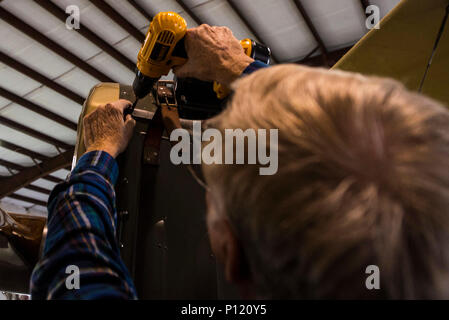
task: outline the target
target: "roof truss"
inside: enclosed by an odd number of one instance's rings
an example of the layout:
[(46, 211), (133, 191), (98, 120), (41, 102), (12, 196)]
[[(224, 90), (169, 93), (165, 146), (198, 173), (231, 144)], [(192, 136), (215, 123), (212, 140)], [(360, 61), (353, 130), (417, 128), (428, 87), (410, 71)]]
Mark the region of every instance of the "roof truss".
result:
[[(4, 125), (52, 145), (59, 151), (59, 155), (51, 157), (32, 151), (7, 141), (0, 140), (0, 146), (9, 150), (31, 158), (36, 165), (29, 168), (0, 159), (0, 165), (6, 166), (14, 175), (1, 178), (0, 191), (0, 198), (7, 196), (19, 200), (38, 205), (46, 205), (43, 201), (14, 193), (22, 188), (48, 195), (50, 190), (30, 184), (36, 180), (42, 178), (54, 183), (63, 182), (50, 174), (57, 170), (70, 167), (74, 150), (73, 146), (9, 119), (0, 115), (0, 124)], [(0, 18), (12, 26), (80, 69), (102, 82), (116, 82), (104, 73), (75, 55), (5, 9), (0, 5)], [(294, 0), (294, 4), (306, 23), (317, 44), (304, 58), (296, 63), (312, 66), (330, 67), (344, 55), (351, 47), (344, 48), (334, 51), (329, 51), (301, 0)], [(85, 98), (63, 86), (39, 72), (0, 51), (0, 62), (51, 89), (81, 106)], [(4, 88), (0, 87), (0, 96), (7, 99), (58, 123), (72, 130), (76, 130), (76, 124), (40, 106), (35, 103)], [(108, 43), (83, 24), (80, 29), (74, 29), (82, 36), (98, 47), (128, 69), (134, 71), (135, 63), (114, 47)], [(138, 41), (143, 43), (145, 35), (105, 1), (99, 0), (90, 0), (91, 3)], [(243, 11), (239, 9), (238, 2), (234, 0), (225, 0), (247, 28), (260, 42), (264, 42), (264, 37), (250, 23)], [(47, 0), (32, 0), (51, 14), (64, 23), (68, 15), (53, 1)], [(189, 7), (184, 0), (174, 0), (198, 25), (205, 23), (195, 12), (195, 8)], [(150, 22), (155, 14), (149, 13), (135, 0), (125, 1)], [(272, 48), (273, 61), (282, 62), (276, 54), (276, 48)], [(370, 2), (366, 0), (360, 0), (361, 7), (365, 10)]]

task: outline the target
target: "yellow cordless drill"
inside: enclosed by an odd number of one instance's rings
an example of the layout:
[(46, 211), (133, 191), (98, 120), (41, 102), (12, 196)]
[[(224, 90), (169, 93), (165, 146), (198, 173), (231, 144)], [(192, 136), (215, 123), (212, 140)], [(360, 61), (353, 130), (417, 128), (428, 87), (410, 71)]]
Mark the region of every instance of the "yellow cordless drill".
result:
[[(133, 89), (136, 96), (136, 101), (130, 109), (126, 110), (125, 114), (132, 114), (138, 100), (144, 98), (152, 89), (154, 85), (163, 75), (167, 75), (174, 66), (179, 66), (185, 64), (188, 58), (185, 49), (184, 41), (187, 30), (187, 23), (179, 14), (172, 12), (161, 12), (155, 16), (150, 25), (144, 42), (139, 52), (138, 56), (136, 77), (133, 83)], [(249, 57), (269, 63), (271, 52), (268, 48), (249, 39), (241, 40), (242, 46)], [(215, 82), (214, 89), (218, 98), (223, 99), (229, 94), (229, 90), (225, 87)]]

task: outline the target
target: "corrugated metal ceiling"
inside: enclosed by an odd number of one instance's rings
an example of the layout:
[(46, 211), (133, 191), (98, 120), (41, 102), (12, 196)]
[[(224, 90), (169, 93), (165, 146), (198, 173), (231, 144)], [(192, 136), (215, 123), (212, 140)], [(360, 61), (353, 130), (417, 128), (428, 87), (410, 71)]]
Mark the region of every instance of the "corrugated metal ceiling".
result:
[[(134, 76), (131, 65), (135, 62), (140, 45), (139, 41), (149, 26), (148, 18), (161, 11), (174, 11), (180, 13), (187, 21), (190, 28), (202, 23), (229, 26), (237, 37), (257, 39), (271, 47), (277, 62), (297, 62), (313, 53), (318, 56), (320, 48), (328, 54), (354, 44), (367, 32), (363, 7), (368, 1), (352, 0), (241, 0), (237, 1), (215, 0), (127, 0), (107, 0), (103, 1), (69, 0), (36, 1), (32, 0), (2, 0), (0, 4), (1, 17), (0, 22), (0, 87), (5, 94), (0, 95), (0, 175), (3, 179), (37, 166), (75, 145), (76, 133), (72, 125), (77, 122), (81, 107), (80, 102), (95, 84), (104, 79), (130, 84)], [(13, 195), (2, 199), (2, 203), (15, 208), (25, 208), (32, 213), (44, 213), (49, 190), (69, 173), (66, 162), (63, 168), (34, 181), (28, 187), (17, 190)], [(57, 5), (52, 9), (64, 12), (67, 6), (74, 5), (79, 7), (81, 14), (81, 27), (92, 33), (102, 41), (102, 45), (96, 44), (77, 31), (67, 29), (64, 22), (48, 9), (48, 5)], [(369, 3), (378, 5), (383, 16), (397, 4), (400, 0), (373, 0)], [(61, 53), (63, 49), (78, 58), (78, 62)], [(21, 29), (20, 23), (25, 23), (35, 30)], [(60, 118), (43, 113), (38, 110), (49, 111)], [(108, 52), (107, 46), (112, 46), (116, 52)], [(55, 45), (62, 47), (57, 55)], [(42, 76), (49, 82), (45, 85)], [(47, 1), (47, 9), (42, 3)], [(11, 58), (15, 64), (11, 66)]]

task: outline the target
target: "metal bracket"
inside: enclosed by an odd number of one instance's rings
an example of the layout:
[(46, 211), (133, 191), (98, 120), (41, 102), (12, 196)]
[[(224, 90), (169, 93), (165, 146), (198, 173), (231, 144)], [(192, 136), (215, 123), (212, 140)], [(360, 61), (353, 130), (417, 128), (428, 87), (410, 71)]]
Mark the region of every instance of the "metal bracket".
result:
[(164, 130), (165, 125), (161, 114), (161, 110), (177, 110), (178, 105), (175, 92), (175, 87), (176, 85), (174, 81), (169, 81), (161, 80), (157, 82), (154, 94), (156, 105), (158, 108), (153, 118), (147, 133), (147, 136), (144, 147), (144, 160), (146, 164), (155, 165), (159, 165), (159, 155), (160, 143)]
[(161, 80), (157, 82), (155, 96), (156, 104), (159, 108), (163, 105), (170, 107), (178, 107), (178, 103), (176, 97), (175, 91), (175, 87), (176, 85), (174, 81)]

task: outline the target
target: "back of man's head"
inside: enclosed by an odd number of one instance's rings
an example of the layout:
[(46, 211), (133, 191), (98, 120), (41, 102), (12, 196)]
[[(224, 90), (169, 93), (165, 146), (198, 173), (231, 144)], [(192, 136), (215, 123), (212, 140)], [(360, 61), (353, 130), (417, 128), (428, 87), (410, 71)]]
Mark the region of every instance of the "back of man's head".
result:
[[(408, 91), (400, 84), (394, 81), (335, 71), (327, 71), (291, 65), (284, 65), (257, 72), (235, 83), (235, 93), (226, 111), (208, 122), (208, 126), (220, 129), (251, 128), (279, 129), (278, 153), (279, 165), (277, 174), (265, 176), (259, 174), (259, 165), (212, 165), (204, 167), (205, 176), (213, 192), (223, 199), (221, 212), (230, 221), (251, 275), (251, 280), (260, 296), (270, 298), (449, 298), (449, 113), (444, 107), (430, 99)], [(380, 290), (367, 290), (367, 267), (371, 265), (378, 266), (380, 273)]]

